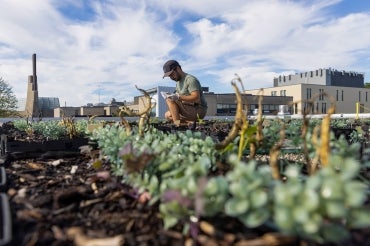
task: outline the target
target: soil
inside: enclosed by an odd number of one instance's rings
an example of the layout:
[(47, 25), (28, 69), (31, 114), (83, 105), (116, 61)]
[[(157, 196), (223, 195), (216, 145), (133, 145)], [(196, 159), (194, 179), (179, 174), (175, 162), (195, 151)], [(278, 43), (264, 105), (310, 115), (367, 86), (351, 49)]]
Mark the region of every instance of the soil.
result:
[[(319, 245), (303, 239), (289, 237), (276, 232), (270, 228), (262, 227), (251, 229), (245, 227), (238, 221), (229, 217), (217, 216), (211, 219), (202, 219), (198, 224), (199, 232), (191, 235), (182, 233), (183, 228), (181, 224), (169, 230), (164, 230), (157, 204), (151, 205), (133, 188), (122, 183), (120, 177), (111, 176), (109, 163), (103, 163), (98, 167), (92, 165), (90, 157), (84, 155), (77, 151), (51, 151), (47, 153), (31, 153), (24, 155), (9, 155), (4, 164), (7, 175), (7, 183), (6, 192), (9, 198), (12, 218), (12, 240), (9, 245), (25, 246), (40, 245), (76, 245), (81, 246), (104, 245), (108, 246), (123, 245), (301, 245), (314, 246)], [(370, 228), (360, 230), (351, 231), (351, 238), (340, 245), (370, 245)], [(217, 129), (207, 129), (214, 133), (213, 136), (224, 136), (224, 130)], [(164, 128), (170, 131), (174, 129)]]

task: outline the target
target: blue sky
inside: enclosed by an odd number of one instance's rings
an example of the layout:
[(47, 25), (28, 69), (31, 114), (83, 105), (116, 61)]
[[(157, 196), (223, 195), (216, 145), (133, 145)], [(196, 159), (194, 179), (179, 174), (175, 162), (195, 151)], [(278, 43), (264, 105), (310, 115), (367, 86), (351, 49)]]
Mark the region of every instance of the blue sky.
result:
[(119, 101), (132, 101), (134, 96), (141, 95), (134, 85), (142, 89), (149, 89), (159, 86), (173, 86), (174, 82), (167, 78), (162, 80), (162, 66), (167, 59), (177, 59), (185, 71), (198, 77), (202, 84), (215, 93), (233, 93), (230, 83), (236, 73), (240, 76), (246, 89), (255, 89), (272, 86), (273, 77), (323, 68), (328, 68), (365, 73), (365, 82), (370, 82), (370, 0), (313, 0), (299, 1), (277, 0), (176, 0), (27, 0), (0, 0), (0, 76), (10, 84), (18, 98), (26, 97), (28, 75), (32, 74), (32, 54), (37, 53), (37, 71), (40, 96), (59, 97), (61, 105), (80, 106), (89, 103), (108, 102), (113, 98)]

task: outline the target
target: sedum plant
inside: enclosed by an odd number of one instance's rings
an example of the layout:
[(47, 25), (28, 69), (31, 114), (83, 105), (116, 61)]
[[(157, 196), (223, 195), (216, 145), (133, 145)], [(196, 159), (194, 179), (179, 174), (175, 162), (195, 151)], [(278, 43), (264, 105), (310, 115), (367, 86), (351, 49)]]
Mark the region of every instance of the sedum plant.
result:
[[(72, 121), (67, 125), (62, 121), (34, 121), (34, 122), (23, 120), (17, 120), (13, 122), (15, 128), (21, 131), (25, 132), (29, 135), (38, 134), (42, 136), (48, 140), (58, 140), (62, 138), (68, 137), (70, 138), (78, 136), (85, 136), (86, 129), (87, 125), (87, 120), (81, 120), (76, 122)], [(73, 131), (70, 130), (73, 129)]]
[(253, 160), (247, 163), (242, 162), (238, 163), (234, 156), (230, 156), (230, 162), (234, 164), (234, 169), (225, 176), (228, 183), (230, 196), (225, 203), (225, 212), (226, 214), (237, 218), (247, 226), (250, 227), (256, 227), (261, 225), (267, 221), (271, 213), (270, 209), (271, 199), (270, 189), (272, 185), (271, 175), (271, 169), (266, 165), (263, 167), (257, 168), (257, 162)]
[[(159, 209), (167, 229), (181, 222), (185, 222), (185, 231), (190, 228), (190, 232), (201, 218), (224, 214), (237, 218), (247, 227), (257, 227), (263, 225), (272, 225), (283, 233), (310, 239), (320, 243), (343, 241), (349, 234), (349, 228), (360, 228), (370, 225), (369, 210), (364, 204), (368, 196), (368, 186), (357, 180), (361, 165), (356, 157), (360, 144), (349, 145), (344, 138), (336, 139), (328, 132), (327, 142), (331, 152), (325, 167), (321, 166), (309, 176), (303, 174), (297, 165), (289, 165), (282, 174), (283, 179), (273, 179), (271, 166), (258, 164), (254, 159), (244, 162), (240, 160), (239, 137), (228, 143), (226, 151), (218, 152), (212, 139), (190, 131), (173, 134), (167, 134), (152, 128), (140, 135), (134, 127), (131, 132), (118, 124), (101, 127), (93, 131), (92, 137), (96, 140), (103, 155), (112, 162), (112, 168), (116, 174), (122, 176), (124, 182), (132, 185), (140, 191), (147, 191), (153, 196), (152, 203), (160, 201)], [(322, 139), (310, 127), (305, 135), (308, 153), (312, 159), (319, 153)], [(226, 160), (232, 168), (224, 174), (215, 175), (215, 165), (218, 159)], [(264, 131), (264, 136), (273, 136), (272, 132), (277, 133), (278, 124), (268, 124), (275, 126), (270, 133), (267, 127)], [(299, 146), (303, 144), (294, 130), (290, 130), (295, 143)], [(243, 138), (248, 134), (245, 130)], [(270, 146), (274, 147), (273, 143), (269, 142)]]
[(340, 242), (348, 237), (348, 228), (354, 228), (369, 225), (370, 221), (370, 215), (368, 209), (364, 208), (364, 203), (367, 197), (367, 185), (355, 179), (360, 168), (359, 164), (354, 158), (345, 158), (338, 156), (332, 156), (329, 162), (329, 166), (318, 171), (314, 176), (303, 177), (297, 167), (291, 166), (286, 170), (287, 181), (284, 183), (278, 182), (274, 188), (274, 211), (273, 220), (282, 231), (295, 235), (299, 235), (321, 243), (326, 242)]

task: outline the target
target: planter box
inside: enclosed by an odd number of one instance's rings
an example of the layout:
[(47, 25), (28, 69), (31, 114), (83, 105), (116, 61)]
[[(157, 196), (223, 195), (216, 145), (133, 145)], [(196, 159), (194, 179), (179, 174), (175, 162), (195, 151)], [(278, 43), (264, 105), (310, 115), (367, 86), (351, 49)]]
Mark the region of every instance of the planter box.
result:
[(80, 146), (87, 145), (89, 140), (86, 138), (79, 138), (67, 140), (52, 140), (41, 142), (16, 141), (12, 141), (8, 140), (6, 136), (2, 135), (1, 137), (0, 152), (2, 156), (10, 153), (19, 152), (23, 153), (30, 152), (35, 152), (58, 151), (78, 151)]
[(3, 192), (6, 190), (6, 183), (7, 181), (6, 176), (6, 172), (4, 167), (2, 165), (0, 168), (0, 191)]
[(0, 193), (0, 245), (9, 245), (12, 239), (12, 226), (10, 209), (8, 196), (4, 193)]

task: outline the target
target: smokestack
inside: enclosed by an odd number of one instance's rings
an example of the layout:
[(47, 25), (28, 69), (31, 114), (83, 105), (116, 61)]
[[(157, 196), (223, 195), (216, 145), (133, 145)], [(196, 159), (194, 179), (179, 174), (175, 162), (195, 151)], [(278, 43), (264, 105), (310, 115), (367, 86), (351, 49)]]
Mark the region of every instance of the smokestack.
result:
[(33, 73), (33, 91), (37, 91), (37, 82), (36, 67), (36, 54), (33, 54), (32, 57)]

